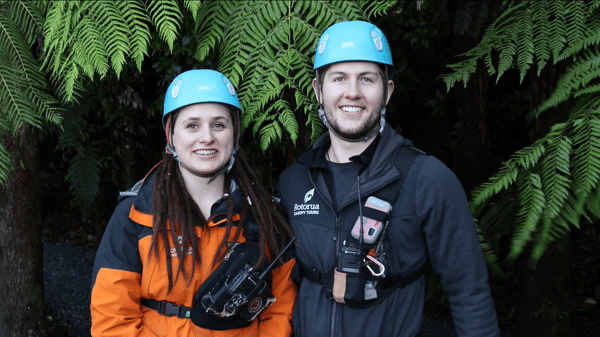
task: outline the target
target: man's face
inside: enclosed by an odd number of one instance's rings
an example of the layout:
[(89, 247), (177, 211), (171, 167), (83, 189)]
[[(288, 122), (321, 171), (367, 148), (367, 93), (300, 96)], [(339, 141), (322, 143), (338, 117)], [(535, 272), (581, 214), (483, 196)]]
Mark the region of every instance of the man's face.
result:
[(388, 81), (388, 95), (384, 98), (384, 92), (383, 81), (380, 68), (375, 62), (341, 62), (330, 65), (323, 76), (322, 91), (318, 93), (317, 79), (313, 80), (313, 88), (324, 110), (331, 127), (338, 135), (350, 139), (359, 139), (365, 137), (379, 126), (380, 112), (389, 99), (394, 86), (392, 81)]

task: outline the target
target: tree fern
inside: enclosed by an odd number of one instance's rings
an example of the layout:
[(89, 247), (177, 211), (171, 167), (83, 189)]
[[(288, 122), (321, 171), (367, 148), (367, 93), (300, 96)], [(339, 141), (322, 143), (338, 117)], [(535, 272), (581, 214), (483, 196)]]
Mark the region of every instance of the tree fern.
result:
[(228, 76), (237, 88), (241, 104), (245, 113), (242, 122), (243, 129), (251, 127), (254, 134), (259, 135), (262, 150), (282, 141), (282, 130), (286, 131), (294, 144), (298, 137), (299, 129), (295, 113), (301, 112), (307, 115), (313, 141), (322, 133), (323, 128), (316, 111), (316, 101), (312, 93), (311, 81), (314, 75), (312, 69), (312, 59), (315, 47), (322, 32), (329, 26), (338, 21), (364, 19), (371, 15), (379, 15), (394, 5), (395, 1), (229, 1), (225, 2), (205, 2), (199, 11), (205, 20), (198, 28), (196, 35), (199, 40), (197, 55), (201, 60), (219, 44), (219, 70)]
[[(37, 41), (37, 34), (41, 33), (40, 29), (43, 22), (43, 4), (29, 1), (5, 1), (0, 3), (0, 104), (4, 107), (0, 112), (0, 117), (3, 121), (0, 125), (0, 135), (11, 137), (25, 122), (40, 129), (45, 123), (52, 123), (57, 124), (61, 122), (60, 110), (57, 106), (57, 101), (48, 93), (49, 85), (45, 77), (39, 71), (40, 65), (32, 51), (32, 47)], [(0, 145), (0, 184), (6, 184), (10, 172), (13, 170), (9, 153), (6, 148)]]
[(597, 206), (590, 202), (598, 194), (600, 178), (600, 97), (596, 97), (583, 106), (574, 110), (566, 122), (554, 125), (548, 134), (531, 146), (517, 152), (505, 163), (497, 174), (474, 190), (470, 204), (474, 215), (478, 217), (486, 214), (490, 207), (489, 203), (492, 198), (509, 192), (512, 186), (519, 186), (520, 211), (517, 217), (511, 249), (507, 259), (512, 260), (519, 256), (529, 242), (533, 242), (531, 261), (533, 265), (541, 257), (547, 246), (571, 226), (579, 226), (580, 217), (592, 215), (598, 217)]
[[(589, 45), (597, 44), (600, 38), (600, 29), (598, 15), (599, 0), (586, 2), (561, 0), (557, 1), (529, 1), (510, 2), (506, 11), (496, 19), (494, 23), (489, 27), (484, 37), (478, 46), (465, 53), (466, 60), (459, 63), (448, 65), (454, 72), (441, 76), (449, 89), (461, 80), (465, 85), (469, 78), (476, 70), (476, 61), (483, 58), (490, 74), (497, 74), (497, 79), (501, 78), (505, 71), (516, 66), (522, 80), (533, 64), (537, 65), (538, 76), (550, 58), (555, 63), (567, 57), (574, 56)], [(494, 65), (491, 59), (492, 50), (500, 51), (499, 65)]]
[[(44, 26), (45, 43), (44, 48), (46, 55), (43, 67), (49, 72), (69, 80), (58, 82), (57, 92), (66, 96), (61, 97), (64, 102), (69, 101), (74, 93), (74, 86), (82, 72), (92, 79), (96, 73), (103, 78), (110, 70), (119, 75), (127, 59), (132, 57), (140, 71), (142, 61), (146, 55), (150, 37), (149, 23), (153, 24), (162, 39), (166, 41), (171, 49), (176, 38), (182, 15), (179, 5), (172, 1), (152, 1), (132, 0), (130, 1), (87, 1), (51, 2)], [(186, 0), (185, 5), (196, 14), (198, 10), (198, 3)]]
[(529, 119), (537, 117), (544, 111), (552, 107), (555, 107), (571, 98), (586, 94), (600, 93), (600, 88), (597, 86), (587, 86), (592, 82), (600, 77), (600, 46), (596, 45), (579, 53), (577, 60), (572, 66), (568, 68), (566, 72), (556, 84), (556, 88), (552, 96), (528, 115)]
[[(511, 193), (517, 188), (519, 204), (508, 260), (513, 260), (522, 253), (527, 244), (533, 243), (530, 265), (535, 265), (549, 244), (573, 226), (579, 226), (580, 217), (599, 216), (597, 203), (600, 177), (600, 87), (598, 83), (600, 63), (600, 1), (510, 1), (507, 8), (488, 29), (480, 44), (465, 54), (466, 60), (448, 67), (454, 71), (442, 77), (449, 89), (460, 80), (466, 85), (471, 74), (475, 72), (477, 61), (483, 59), (489, 74), (496, 74), (498, 79), (509, 69), (517, 68), (521, 81), (534, 64), (538, 74), (549, 62), (556, 63), (570, 56), (575, 60), (559, 80), (551, 97), (529, 113), (528, 118), (532, 120), (548, 109), (570, 100), (575, 101), (566, 121), (553, 126), (550, 132), (530, 146), (516, 152), (489, 181), (480, 185), (472, 194), (471, 209), (476, 217), (484, 217), (494, 210), (491, 201)], [(498, 63), (494, 64), (491, 55), (494, 50), (499, 52)]]

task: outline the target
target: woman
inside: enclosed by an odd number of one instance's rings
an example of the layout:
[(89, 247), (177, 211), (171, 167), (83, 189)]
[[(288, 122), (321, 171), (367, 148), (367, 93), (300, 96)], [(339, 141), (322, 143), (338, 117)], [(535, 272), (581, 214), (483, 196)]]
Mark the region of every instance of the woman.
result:
[[(260, 175), (238, 145), (240, 134), (240, 105), (234, 87), (224, 75), (212, 70), (192, 70), (180, 74), (169, 86), (164, 103), (163, 122), (167, 139), (167, 151), (162, 161), (139, 183), (121, 196), (121, 200), (108, 225), (97, 253), (93, 274), (91, 304), (92, 336), (291, 336), (291, 313), (297, 290), (291, 278), (291, 271), (295, 262), (289, 249), (284, 249), (284, 244), (290, 242), (291, 232), (284, 218), (277, 212), (275, 203), (261, 183)], [(273, 263), (274, 269), (267, 269)]]

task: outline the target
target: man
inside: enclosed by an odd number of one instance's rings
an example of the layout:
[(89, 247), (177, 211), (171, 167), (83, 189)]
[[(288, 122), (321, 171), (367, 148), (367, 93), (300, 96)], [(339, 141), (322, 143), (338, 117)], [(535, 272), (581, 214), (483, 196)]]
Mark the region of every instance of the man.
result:
[(393, 128), (385, 122), (385, 107), (394, 89), (392, 78), (394, 69), (388, 43), (382, 32), (375, 26), (367, 22), (356, 21), (336, 23), (326, 30), (319, 41), (315, 58), (313, 88), (320, 105), (319, 114), (328, 130), (307, 153), (281, 175), (278, 194), (289, 216), (292, 228), (298, 238), (296, 279), (299, 284), (299, 290), (293, 313), (294, 336), (420, 336), (423, 315), (425, 283), (422, 269), (428, 257), (448, 296), (455, 328), (459, 336), (500, 336), (496, 315), (488, 283), (487, 269), (464, 191), (454, 174), (436, 158), (421, 153), (410, 147), (412, 143), (394, 132)]

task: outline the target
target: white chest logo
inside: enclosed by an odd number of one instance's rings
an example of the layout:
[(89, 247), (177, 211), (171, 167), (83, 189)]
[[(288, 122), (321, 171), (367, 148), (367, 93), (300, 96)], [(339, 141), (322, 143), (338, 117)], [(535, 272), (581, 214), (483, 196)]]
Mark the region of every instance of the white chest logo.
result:
[(319, 208), (320, 208), (319, 204), (307, 204), (313, 198), (315, 191), (315, 187), (306, 193), (304, 197), (304, 204), (294, 204), (294, 209), (293, 216), (308, 215), (319, 215)]
[(310, 190), (305, 194), (304, 199), (304, 203), (306, 203), (311, 200), (314, 195), (314, 190), (315, 190), (314, 188)]

